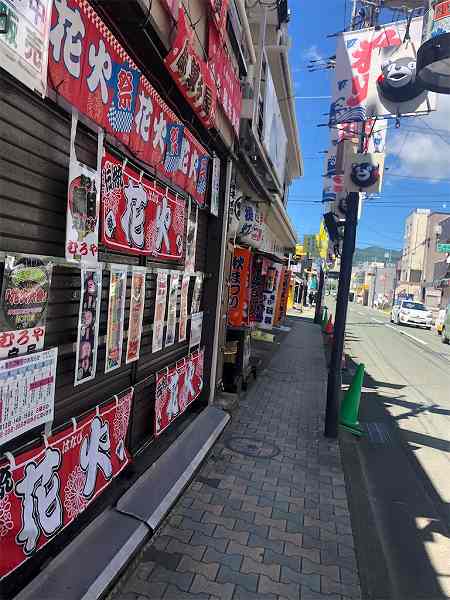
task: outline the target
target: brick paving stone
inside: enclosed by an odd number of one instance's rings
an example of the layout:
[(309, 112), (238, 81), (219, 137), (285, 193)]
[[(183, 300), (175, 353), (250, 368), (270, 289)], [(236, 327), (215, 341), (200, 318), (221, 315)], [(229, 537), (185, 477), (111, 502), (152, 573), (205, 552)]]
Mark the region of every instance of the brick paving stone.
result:
[(206, 549), (206, 545), (197, 545), (185, 544), (181, 542), (176, 539), (170, 539), (170, 540), (166, 547), (166, 551), (170, 553), (175, 553), (180, 554), (187, 555), (196, 560), (201, 560), (204, 554)]
[(338, 582), (340, 581), (340, 572), (338, 567), (334, 565), (322, 565), (307, 558), (302, 558), (302, 562), (301, 567), (302, 572), (306, 574), (317, 574), (322, 575), (326, 577), (331, 580)]
[(306, 586), (310, 589), (314, 591), (321, 592), (321, 584), (320, 575), (314, 574), (308, 574), (304, 573), (299, 570), (294, 570), (289, 567), (281, 567), (281, 576), (280, 581), (286, 583), (297, 583)]
[(300, 585), (293, 583), (285, 583), (275, 582), (267, 576), (262, 575), (259, 579), (258, 590), (261, 594), (275, 594), (289, 600), (299, 600), (300, 594)]
[(235, 587), (235, 585), (231, 583), (222, 583), (212, 582), (201, 575), (196, 575), (193, 581), (190, 591), (192, 593), (203, 593), (212, 595), (223, 600), (232, 600)]
[(300, 556), (296, 555), (290, 555), (278, 553), (266, 548), (264, 552), (263, 563), (268, 564), (275, 564), (281, 567), (286, 566), (294, 570), (300, 571), (301, 560)]
[(280, 540), (286, 542), (290, 542), (299, 546), (303, 545), (302, 544), (303, 538), (303, 534), (299, 533), (290, 533), (279, 529), (275, 527), (271, 527), (269, 533), (269, 539), (276, 540)]
[(212, 513), (216, 515), (220, 515), (224, 508), (225, 504), (213, 504), (204, 502), (197, 499), (193, 501), (193, 502), (190, 508), (198, 510), (206, 511)]
[(230, 583), (241, 586), (245, 589), (250, 592), (256, 592), (257, 588), (258, 580), (258, 575), (235, 571), (226, 566), (221, 566), (217, 576), (216, 581), (220, 583)]
[(252, 547), (244, 545), (234, 541), (230, 541), (227, 548), (227, 553), (232, 554), (236, 554), (249, 557), (256, 561), (261, 561), (264, 553), (264, 547)]
[(205, 523), (219, 525), (223, 526), (228, 529), (233, 529), (237, 519), (221, 516), (219, 516), (212, 513), (205, 512), (202, 521)]
[[(178, 588), (174, 585), (169, 585), (166, 590), (161, 600), (211, 600), (211, 596), (208, 594), (201, 594), (203, 593), (195, 594), (187, 593), (183, 592)], [(157, 600), (157, 598), (152, 596), (150, 600)]]
[(162, 533), (163, 535), (175, 538), (184, 543), (189, 543), (194, 534), (194, 530), (182, 529), (172, 527), (167, 525), (163, 527)]
[(343, 556), (336, 553), (324, 550), (320, 552), (321, 557), (320, 562), (325, 565), (335, 565), (339, 567), (351, 570), (355, 572), (357, 571), (357, 567), (356, 560), (354, 556)]
[(242, 520), (237, 520), (234, 529), (237, 532), (245, 532), (249, 534), (253, 533), (261, 537), (267, 537), (269, 531), (269, 527), (265, 525), (259, 525)]
[(306, 586), (301, 586), (300, 600), (345, 600), (347, 599), (342, 599), (340, 595), (333, 594), (329, 595), (325, 595), (319, 592), (319, 593), (312, 590)]
[[(247, 507), (245, 511), (232, 508), (228, 506), (224, 507), (223, 516), (231, 518), (235, 520), (243, 520), (253, 524), (255, 512), (251, 510), (257, 507), (257, 504), (246, 503)], [(243, 501), (241, 504), (244, 505)]]
[(211, 580), (215, 579), (220, 566), (218, 563), (208, 563), (202, 562), (195, 560), (188, 556), (184, 556), (178, 565), (176, 570), (182, 573), (194, 573), (203, 575), (207, 578)]
[(223, 539), (215, 538), (201, 534), (197, 532), (191, 537), (190, 544), (194, 546), (206, 546), (207, 548), (211, 547), (220, 552), (225, 552), (226, 547), (228, 543), (228, 539)]
[(246, 544), (250, 535), (248, 531), (242, 530), (230, 530), (222, 526), (217, 526), (214, 532), (214, 537), (223, 539), (228, 540), (233, 540), (238, 542), (242, 544)]
[(183, 573), (177, 572), (167, 569), (160, 565), (156, 566), (151, 575), (151, 582), (171, 583), (176, 585), (178, 587), (183, 591), (188, 591), (190, 587), (194, 577), (194, 575), (190, 573)]
[(259, 575), (266, 575), (275, 581), (279, 581), (280, 577), (280, 564), (269, 564), (251, 559), (250, 557), (246, 556), (243, 561), (241, 568), (242, 573), (251, 573)]
[(167, 582), (146, 582), (136, 579), (132, 579), (134, 580), (128, 582), (123, 592), (127, 594), (133, 593), (140, 597), (148, 598), (153, 600), (153, 598), (162, 598), (164, 593), (168, 586)]
[(361, 592), (359, 586), (347, 584), (339, 583), (326, 577), (322, 576), (321, 579), (321, 592), (324, 594), (330, 594), (334, 593), (342, 595), (355, 600), (361, 600)]
[(260, 514), (256, 514), (254, 520), (255, 524), (270, 527), (275, 527), (284, 531), (286, 530), (287, 523), (286, 519), (270, 518)]
[(182, 530), (196, 531), (205, 535), (211, 536), (216, 528), (216, 524), (206, 523), (201, 523), (193, 520), (186, 517), (187, 518), (183, 518), (179, 526)]
[(285, 542), (284, 547), (284, 554), (289, 557), (299, 557), (297, 558), (305, 557), (315, 562), (321, 562), (321, 554), (319, 550), (312, 548), (306, 548), (303, 546), (299, 546), (290, 542)]
[[(212, 562), (217, 564), (226, 566), (236, 571), (239, 571), (243, 558), (243, 556), (237, 553), (236, 554), (219, 552), (212, 548), (208, 548), (203, 556), (202, 561), (208, 563)], [(231, 545), (235, 542), (230, 542)]]
[(269, 594), (253, 593), (243, 588), (238, 585), (237, 584), (234, 593), (233, 600), (278, 600), (282, 597), (278, 597), (273, 594)]
[(177, 524), (171, 523), (172, 525), (177, 526), (182, 522), (183, 517), (188, 518), (196, 522), (201, 522), (205, 512), (203, 509), (195, 509), (191, 507), (184, 507), (180, 505), (176, 508), (177, 514), (180, 518), (180, 520)]
[(251, 547), (260, 547), (264, 548), (269, 549), (275, 552), (281, 553), (283, 552), (284, 542), (279, 540), (273, 540), (259, 536), (255, 534), (250, 534), (249, 541), (248, 539), (247, 545)]

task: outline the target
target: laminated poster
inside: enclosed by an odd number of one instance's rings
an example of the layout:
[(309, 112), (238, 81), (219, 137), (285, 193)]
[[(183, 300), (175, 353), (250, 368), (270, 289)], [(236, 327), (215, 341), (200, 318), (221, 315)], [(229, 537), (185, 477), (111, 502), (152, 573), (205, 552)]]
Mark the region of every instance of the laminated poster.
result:
[(47, 76), (49, 33), (52, 6), (53, 2), (49, 0), (1, 0), (0, 5), (0, 13), (5, 14), (6, 26), (6, 33), (0, 34), (0, 63), (3, 68), (19, 81), (45, 98), (47, 90)]
[(38, 426), (53, 421), (55, 384), (58, 348), (54, 348), (40, 352), (0, 362), (0, 447), (5, 443)]
[(191, 307), (191, 314), (199, 312), (201, 303), (202, 295), (203, 279), (203, 275), (196, 275), (195, 282), (193, 292)]
[(220, 192), (220, 158), (214, 155), (212, 165), (212, 185), (211, 189), (210, 210), (210, 214), (217, 217), (219, 212)]
[(190, 199), (189, 204), (186, 240), (185, 273), (194, 273), (195, 269), (196, 244), (197, 234), (198, 208)]
[(133, 394), (133, 390), (129, 388), (122, 396), (94, 409), (77, 421), (68, 423), (61, 431), (49, 437), (38, 446), (14, 456), (14, 466), (6, 459), (0, 460), (0, 579), (7, 576), (59, 535), (64, 529), (76, 520), (130, 462), (130, 455), (125, 445)]
[(188, 295), (190, 280), (190, 275), (183, 275), (182, 279), (181, 288), (180, 310), (179, 329), (179, 336), (178, 341), (182, 342), (186, 340), (187, 321), (188, 307)]
[(170, 278), (169, 297), (168, 301), (167, 322), (166, 334), (165, 343), (165, 347), (167, 347), (174, 344), (175, 339), (176, 319), (177, 298), (178, 294), (179, 280), (179, 273), (171, 273)]
[(167, 271), (161, 269), (157, 274), (155, 307), (153, 327), (152, 348), (152, 352), (154, 353), (162, 350), (166, 307), (167, 293)]
[(98, 135), (97, 160), (97, 169), (93, 169), (77, 160), (75, 145), (78, 117), (78, 112), (74, 109), (72, 117), (69, 174), (66, 217), (66, 261), (78, 261), (94, 265), (98, 263), (99, 225), (100, 193), (100, 172), (102, 159), (104, 134), (100, 129)]
[(191, 329), (190, 334), (189, 349), (193, 348), (196, 346), (200, 345), (201, 341), (202, 332), (203, 312), (199, 312), (191, 315)]
[(52, 274), (52, 264), (33, 257), (20, 257), (6, 256), (1, 294), (0, 313), (0, 359), (13, 357), (43, 349), (44, 343), (46, 318)]
[(102, 286), (102, 271), (101, 267), (94, 268), (82, 267), (81, 272), (81, 282), (80, 303), (78, 325), (78, 331), (74, 386), (75, 386), (95, 378), (96, 372), (98, 341), (98, 335)]
[(105, 368), (105, 374), (120, 367), (122, 355), (125, 301), (127, 280), (127, 268), (120, 265), (111, 265), (109, 296), (108, 316), (106, 345)]
[(183, 413), (192, 402), (198, 398), (203, 388), (203, 380), (204, 350), (202, 349), (191, 354), (175, 364), (158, 372), (156, 376), (155, 401), (155, 416), (154, 431), (156, 436), (159, 436), (171, 423), (174, 420)]
[(142, 335), (142, 323), (145, 301), (146, 267), (133, 267), (132, 276), (130, 309), (128, 333), (126, 359), (126, 365), (139, 359), (141, 339)]

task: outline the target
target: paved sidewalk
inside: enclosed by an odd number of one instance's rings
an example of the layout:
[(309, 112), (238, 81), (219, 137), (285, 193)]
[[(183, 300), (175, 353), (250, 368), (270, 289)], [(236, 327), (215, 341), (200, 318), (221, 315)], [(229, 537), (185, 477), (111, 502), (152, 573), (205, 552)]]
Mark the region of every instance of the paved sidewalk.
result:
[(326, 369), (320, 329), (309, 320), (291, 316), (286, 323), (293, 328), (276, 351), (268, 368), (261, 373), (233, 416), (232, 421), (193, 481), (186, 490), (160, 530), (147, 545), (119, 582), (112, 597), (116, 600), (253, 600), (344, 600), (361, 597), (343, 474), (338, 444), (323, 438)]

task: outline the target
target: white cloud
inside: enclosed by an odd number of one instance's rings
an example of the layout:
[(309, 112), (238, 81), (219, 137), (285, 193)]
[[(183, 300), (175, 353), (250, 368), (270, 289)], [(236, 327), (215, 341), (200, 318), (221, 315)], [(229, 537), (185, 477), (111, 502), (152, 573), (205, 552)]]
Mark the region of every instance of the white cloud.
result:
[(387, 150), (390, 155), (395, 157), (394, 161), (386, 175), (390, 172), (394, 174), (411, 177), (415, 176), (433, 179), (450, 179), (450, 96), (439, 95), (437, 111), (426, 116), (414, 118), (406, 118), (402, 120), (400, 130), (390, 130), (388, 136)]
[(324, 60), (325, 57), (323, 55), (316, 45), (312, 45), (305, 51), (304, 55), (306, 59), (316, 61), (320, 60)]

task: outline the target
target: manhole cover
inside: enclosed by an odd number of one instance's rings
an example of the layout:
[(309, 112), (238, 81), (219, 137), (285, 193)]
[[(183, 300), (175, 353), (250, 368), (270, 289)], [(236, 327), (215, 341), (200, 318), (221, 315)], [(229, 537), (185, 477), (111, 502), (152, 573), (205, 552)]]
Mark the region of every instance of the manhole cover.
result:
[(251, 457), (264, 458), (272, 458), (279, 454), (280, 450), (276, 445), (264, 440), (260, 440), (248, 437), (230, 437), (225, 442), (226, 447), (231, 450), (240, 454)]

